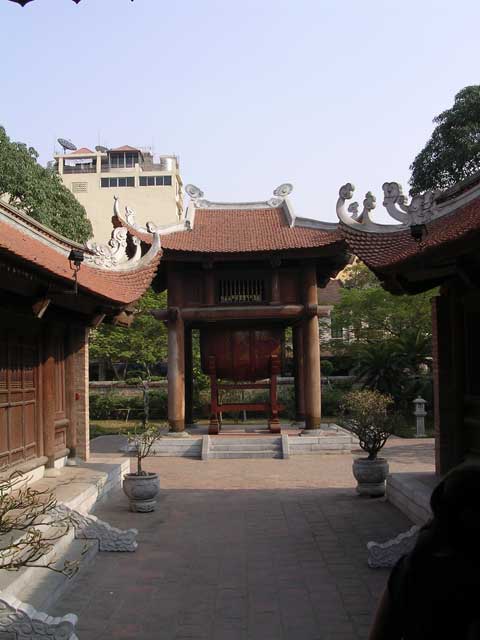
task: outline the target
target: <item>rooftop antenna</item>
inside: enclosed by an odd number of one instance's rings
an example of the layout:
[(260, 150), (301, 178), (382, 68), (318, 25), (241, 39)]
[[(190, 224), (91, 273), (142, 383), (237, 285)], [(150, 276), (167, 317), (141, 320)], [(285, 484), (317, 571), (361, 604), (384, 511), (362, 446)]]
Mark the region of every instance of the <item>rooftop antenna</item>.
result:
[(61, 138), (56, 139), (63, 149), (64, 154), (66, 150), (75, 151), (77, 150), (77, 148), (69, 139)]

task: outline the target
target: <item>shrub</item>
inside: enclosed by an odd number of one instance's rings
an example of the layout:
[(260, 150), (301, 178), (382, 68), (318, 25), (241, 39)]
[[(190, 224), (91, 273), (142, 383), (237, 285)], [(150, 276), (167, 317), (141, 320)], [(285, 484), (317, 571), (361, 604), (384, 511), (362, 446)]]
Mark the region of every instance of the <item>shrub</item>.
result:
[[(96, 394), (90, 394), (90, 418), (96, 420), (110, 420), (126, 418), (126, 409), (130, 409), (132, 417), (139, 418), (143, 416), (144, 410), (143, 399), (141, 395), (129, 397), (111, 393), (106, 395)], [(166, 419), (168, 411), (168, 399), (167, 392), (163, 390), (150, 391), (149, 398), (150, 418), (155, 419)]]
[(322, 388), (322, 395), (321, 399), (322, 403), (322, 414), (328, 416), (335, 416), (339, 414), (342, 400), (345, 396), (345, 392), (335, 384)]
[(365, 390), (360, 390), (347, 393), (343, 400), (341, 409), (342, 417), (342, 424), (358, 437), (360, 447), (367, 452), (369, 460), (375, 460), (379, 452), (396, 428), (397, 417), (387, 412), (394, 405), (393, 400), (390, 396), (382, 394), (377, 391)]

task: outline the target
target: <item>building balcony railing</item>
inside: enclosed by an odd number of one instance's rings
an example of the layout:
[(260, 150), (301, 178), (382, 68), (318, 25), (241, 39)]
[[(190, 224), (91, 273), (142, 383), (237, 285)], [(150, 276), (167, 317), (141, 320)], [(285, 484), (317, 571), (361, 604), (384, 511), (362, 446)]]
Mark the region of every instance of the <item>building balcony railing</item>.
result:
[(75, 166), (64, 166), (63, 169), (63, 173), (66, 174), (79, 174), (92, 173), (96, 173), (96, 167), (86, 166), (81, 165), (77, 165)]

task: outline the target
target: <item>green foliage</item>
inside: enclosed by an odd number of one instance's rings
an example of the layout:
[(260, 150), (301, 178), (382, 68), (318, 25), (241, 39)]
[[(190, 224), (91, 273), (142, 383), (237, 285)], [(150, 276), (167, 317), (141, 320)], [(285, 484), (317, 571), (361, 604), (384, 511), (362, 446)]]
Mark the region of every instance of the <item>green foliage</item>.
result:
[(431, 189), (445, 189), (470, 176), (480, 169), (480, 85), (472, 85), (464, 88), (456, 94), (453, 107), (444, 111), (434, 118), (433, 122), (437, 124), (430, 139), (422, 150), (416, 157), (411, 166), (412, 175), (410, 181), (412, 195)]
[(332, 375), (335, 367), (334, 366), (332, 362), (328, 360), (322, 359), (321, 362), (321, 372), (322, 376), (327, 377)]
[[(119, 394), (96, 394), (92, 393), (90, 396), (90, 419), (97, 420), (121, 419), (126, 417), (126, 409), (130, 409), (130, 417), (141, 418), (144, 413), (144, 405), (142, 395), (132, 396), (123, 396)], [(162, 390), (158, 391), (157, 390), (149, 392), (149, 408), (150, 418), (158, 420), (163, 420), (167, 419), (168, 403), (167, 392)]]
[(375, 275), (362, 263), (353, 266), (350, 275), (345, 281), (341, 293), (341, 302), (335, 306), (332, 315), (332, 324), (347, 328), (352, 339), (357, 341), (395, 336), (400, 337), (406, 331), (413, 327), (424, 335), (431, 335), (431, 311), (430, 300), (432, 296), (432, 291), (412, 296), (395, 296), (384, 290)]
[(165, 360), (167, 356), (167, 330), (163, 324), (150, 315), (149, 311), (153, 309), (161, 309), (166, 307), (166, 292), (156, 293), (150, 288), (137, 303), (138, 311), (130, 328), (102, 325), (96, 330), (91, 332), (90, 347), (90, 354), (91, 358), (106, 360), (120, 378), (117, 363), (121, 362), (125, 365), (123, 375), (128, 372), (128, 365), (139, 365), (144, 373), (144, 377), (151, 379), (150, 370), (157, 363)]
[(322, 415), (329, 416), (335, 416), (339, 415), (341, 408), (341, 404), (346, 393), (343, 389), (335, 384), (335, 385), (322, 386), (321, 402), (322, 406)]
[(350, 267), (345, 280), (340, 303), (334, 307), (332, 322), (347, 329), (349, 339), (332, 341), (331, 348), (339, 365), (352, 371), (361, 386), (392, 396), (398, 410), (408, 414), (411, 410), (410, 402), (420, 393), (427, 399), (431, 396), (431, 303), (432, 291), (414, 296), (395, 296), (383, 290), (377, 278), (360, 262)]
[(92, 235), (92, 228), (84, 209), (69, 190), (62, 183), (60, 178), (54, 170), (42, 167), (37, 161), (38, 155), (35, 149), (24, 144), (11, 141), (4, 128), (0, 126), (0, 196), (4, 196), (12, 205), (17, 207), (44, 225), (73, 240), (83, 243)]
[(377, 391), (367, 390), (357, 390), (346, 394), (343, 400), (341, 409), (342, 421), (343, 426), (347, 428), (359, 438), (360, 447), (368, 453), (368, 459), (372, 460), (376, 459), (378, 453), (385, 444), (390, 435), (394, 432), (397, 420), (396, 416), (388, 413), (393, 405), (393, 400), (390, 396), (382, 394)]

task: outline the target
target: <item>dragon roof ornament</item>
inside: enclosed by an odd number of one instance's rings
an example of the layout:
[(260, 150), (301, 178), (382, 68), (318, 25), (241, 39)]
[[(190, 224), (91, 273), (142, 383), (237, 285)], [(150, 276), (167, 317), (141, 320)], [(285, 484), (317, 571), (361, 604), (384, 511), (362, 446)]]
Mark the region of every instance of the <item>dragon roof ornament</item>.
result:
[[(135, 211), (127, 206), (125, 206), (125, 220), (130, 227), (143, 234), (163, 235), (187, 229), (191, 226), (188, 220), (178, 224), (163, 226), (156, 225), (154, 222), (148, 221), (144, 227), (136, 221), (136, 216)], [(114, 216), (121, 219), (118, 197), (114, 195)]]
[(347, 183), (340, 188), (336, 207), (337, 215), (341, 222), (350, 228), (361, 231), (384, 233), (406, 229), (415, 225), (425, 224), (447, 212), (439, 207), (436, 202), (437, 191), (428, 191), (423, 194), (413, 196), (409, 204), (403, 192), (401, 185), (395, 182), (385, 182), (382, 187), (384, 194), (383, 204), (390, 216), (401, 224), (382, 224), (374, 222), (370, 217), (370, 213), (376, 206), (376, 198), (371, 192), (367, 192), (363, 204), (363, 209), (360, 214), (358, 202), (353, 202), (346, 209), (346, 201), (352, 199), (355, 188), (353, 184)]
[[(137, 266), (140, 261), (147, 256), (142, 256), (141, 240), (137, 237), (129, 233), (128, 229), (124, 227), (117, 227), (112, 230), (111, 237), (107, 244), (100, 244), (93, 240), (88, 241), (86, 245), (90, 253), (85, 253), (84, 258), (85, 261), (95, 267), (116, 270), (125, 270)], [(144, 232), (153, 234), (155, 239), (148, 253), (153, 252), (157, 252), (160, 248), (160, 243), (159, 234), (155, 226), (151, 223), (147, 223), (148, 229), (139, 228), (138, 225), (130, 225)], [(118, 197), (114, 196), (114, 215), (119, 217)], [(129, 217), (133, 218), (135, 213), (126, 207), (126, 212), (127, 222), (131, 224)], [(133, 255), (129, 255), (128, 249), (129, 243), (129, 239), (134, 248)]]

